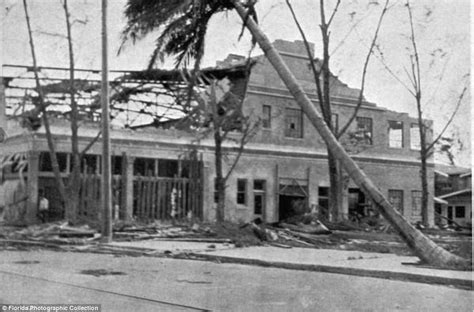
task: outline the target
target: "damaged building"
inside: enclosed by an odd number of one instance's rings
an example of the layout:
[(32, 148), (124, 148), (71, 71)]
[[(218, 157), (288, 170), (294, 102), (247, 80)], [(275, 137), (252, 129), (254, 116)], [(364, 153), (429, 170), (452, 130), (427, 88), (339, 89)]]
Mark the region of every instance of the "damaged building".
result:
[[(326, 146), (323, 141), (264, 56), (253, 57), (250, 75), (247, 82), (248, 62), (244, 57), (231, 54), (209, 72), (218, 78), (227, 77), (233, 84), (234, 92), (245, 97), (242, 106), (242, 114), (260, 119), (259, 130), (245, 146), (238, 163), (227, 181), (225, 218), (232, 221), (248, 221), (258, 217), (267, 222), (277, 222), (302, 211), (315, 211), (322, 213), (328, 209), (329, 183)], [(135, 125), (125, 118), (127, 126), (113, 125), (111, 132), (111, 141), (113, 172), (113, 203), (116, 218), (166, 219), (190, 216), (205, 220), (214, 220), (216, 214), (215, 191), (214, 143), (212, 137), (196, 139), (191, 133), (180, 128), (177, 122), (182, 117), (168, 120), (151, 120)], [(419, 148), (416, 119), (405, 113), (392, 111), (364, 100), (346, 135), (340, 141), (364, 171), (387, 197), (398, 211), (413, 223), (421, 221), (421, 194)], [(21, 127), (17, 120), (3, 116), (1, 122), (6, 137), (0, 144), (0, 156), (4, 158), (15, 153), (22, 153), (16, 162), (25, 162), (28, 167), (19, 174), (14, 164), (4, 167), (1, 177), (0, 201), (5, 219), (23, 219), (29, 222), (37, 222), (38, 194), (44, 194), (48, 199), (55, 218), (63, 217), (64, 209), (54, 184), (44, 127), (34, 130)], [(88, 151), (82, 162), (83, 183), (81, 193), (80, 214), (100, 218), (100, 167), (101, 147), (100, 139)], [(278, 40), (273, 43), (309, 97), (318, 106), (316, 90), (304, 44), (299, 41), (291, 42)], [(335, 127), (345, 124), (355, 110), (360, 91), (351, 88), (332, 75), (331, 94)], [(377, 213), (367, 197), (350, 179), (346, 177), (341, 214), (347, 217), (372, 215)], [(52, 125), (62, 175), (67, 176), (70, 169), (70, 132), (68, 122), (57, 117)], [(79, 132), (81, 149), (85, 147), (98, 135), (100, 124), (92, 113), (81, 124)], [(428, 207), (433, 211), (434, 175), (433, 164), (431, 159), (428, 165), (428, 177), (430, 193)], [(230, 159), (236, 152), (236, 144), (229, 140), (222, 146)], [(129, 76), (134, 81), (155, 80), (144, 72)], [(4, 86), (7, 91), (11, 80), (4, 77)], [(431, 210), (429, 223), (433, 225), (434, 215)], [(235, 131), (229, 135), (238, 138), (240, 133)]]

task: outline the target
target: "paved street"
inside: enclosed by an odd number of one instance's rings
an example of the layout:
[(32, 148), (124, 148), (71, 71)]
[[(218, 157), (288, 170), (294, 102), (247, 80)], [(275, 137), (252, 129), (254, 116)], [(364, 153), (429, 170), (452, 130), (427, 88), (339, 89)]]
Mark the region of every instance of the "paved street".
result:
[[(202, 310), (225, 311), (428, 311), (472, 311), (472, 292), (441, 286), (343, 275), (268, 268), (230, 264), (146, 257), (119, 257), (111, 255), (41, 251), (1, 251), (0, 256), (0, 303), (101, 303), (103, 311), (189, 311)], [(99, 270), (97, 276), (85, 274), (84, 270)], [(105, 272), (111, 275), (98, 275)]]

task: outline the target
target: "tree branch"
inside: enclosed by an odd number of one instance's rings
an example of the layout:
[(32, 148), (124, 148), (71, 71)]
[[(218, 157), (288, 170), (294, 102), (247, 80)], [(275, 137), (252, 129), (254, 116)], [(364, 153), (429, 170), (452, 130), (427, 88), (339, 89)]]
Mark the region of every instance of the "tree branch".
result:
[(347, 130), (353, 121), (356, 117), (359, 110), (362, 104), (363, 98), (363, 94), (365, 86), (365, 82), (368, 65), (375, 46), (382, 23), (384, 17), (388, 9), (388, 5), (390, 0), (386, 0), (384, 8), (383, 8), (378, 21), (375, 33), (365, 60), (363, 70), (360, 90), (357, 105), (353, 113), (347, 122), (342, 128), (336, 135), (336, 138), (340, 138)]
[(332, 22), (333, 19), (336, 13), (341, 2), (340, 0), (337, 0), (336, 6), (335, 7), (330, 18), (329, 19), (329, 20), (327, 23), (328, 28)]
[(463, 98), (468, 89), (467, 84), (463, 89), (458, 99), (456, 106), (447, 122), (442, 130), (439, 134), (426, 148), (427, 151), (431, 150), (434, 146), (440, 139), (449, 126), (452, 122), (461, 104)]
[(323, 104), (322, 91), (320, 81), (320, 71), (316, 69), (316, 66), (314, 61), (314, 57), (305, 34), (298, 20), (291, 4), (289, 0), (286, 0), (287, 5), (289, 8), (295, 23), (301, 35), (307, 51), (308, 57), (310, 61), (310, 65), (312, 69), (317, 90), (317, 93), (319, 104), (322, 112), (323, 108)]
[(52, 167), (56, 182), (57, 182), (59, 191), (63, 199), (66, 199), (66, 191), (64, 183), (60, 172), (51, 131), (46, 109), (44, 101), (44, 95), (42, 90), (38, 73), (37, 59), (36, 57), (35, 48), (30, 21), (30, 18), (28, 12), (27, 1), (23, 0), (23, 4), (27, 26), (29, 37), (29, 42), (32, 55), (34, 77), (39, 100), (39, 108), (42, 114), (42, 118), (44, 125), (46, 133), (48, 147), (52, 164)]
[(379, 52), (380, 55), (378, 56), (375, 54), (376, 57), (379, 61), (384, 67), (391, 76), (396, 80), (413, 96), (415, 96), (415, 94), (412, 89), (409, 88), (404, 81), (401, 80), (393, 71), (390, 67), (389, 67), (380, 51)]
[(102, 133), (101, 129), (97, 134), (88, 144), (81, 152), (79, 156), (79, 159), (82, 159), (89, 149), (97, 142), (100, 137)]

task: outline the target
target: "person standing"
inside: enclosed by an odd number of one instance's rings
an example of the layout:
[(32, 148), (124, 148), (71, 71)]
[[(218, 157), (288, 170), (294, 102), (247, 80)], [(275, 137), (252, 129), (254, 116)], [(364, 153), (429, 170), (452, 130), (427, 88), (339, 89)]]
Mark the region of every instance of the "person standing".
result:
[(47, 222), (48, 218), (49, 207), (49, 203), (48, 199), (44, 196), (44, 192), (42, 191), (40, 191), (39, 198), (39, 205), (38, 210), (39, 208), (39, 217), (42, 222), (43, 223)]

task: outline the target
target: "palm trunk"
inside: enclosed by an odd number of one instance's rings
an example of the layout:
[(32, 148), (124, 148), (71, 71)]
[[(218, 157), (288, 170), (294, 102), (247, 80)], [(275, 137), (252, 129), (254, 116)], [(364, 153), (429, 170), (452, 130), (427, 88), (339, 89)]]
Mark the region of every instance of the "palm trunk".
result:
[(233, 3), (236, 8), (238, 13), (252, 34), (254, 39), (259, 45), (264, 52), (267, 58), (277, 72), (284, 83), (304, 112), (326, 143), (328, 148), (340, 162), (344, 169), (358, 186), (371, 198), (383, 215), (396, 230), (407, 244), (422, 261), (435, 265), (444, 267), (461, 266), (465, 266), (471, 263), (467, 260), (452, 254), (440, 247), (406, 221), (390, 204), (380, 191), (351, 158), (345, 151), (340, 143), (339, 143), (318, 112), (274, 47), (252, 18), (248, 16), (247, 11), (238, 0), (233, 0)]

